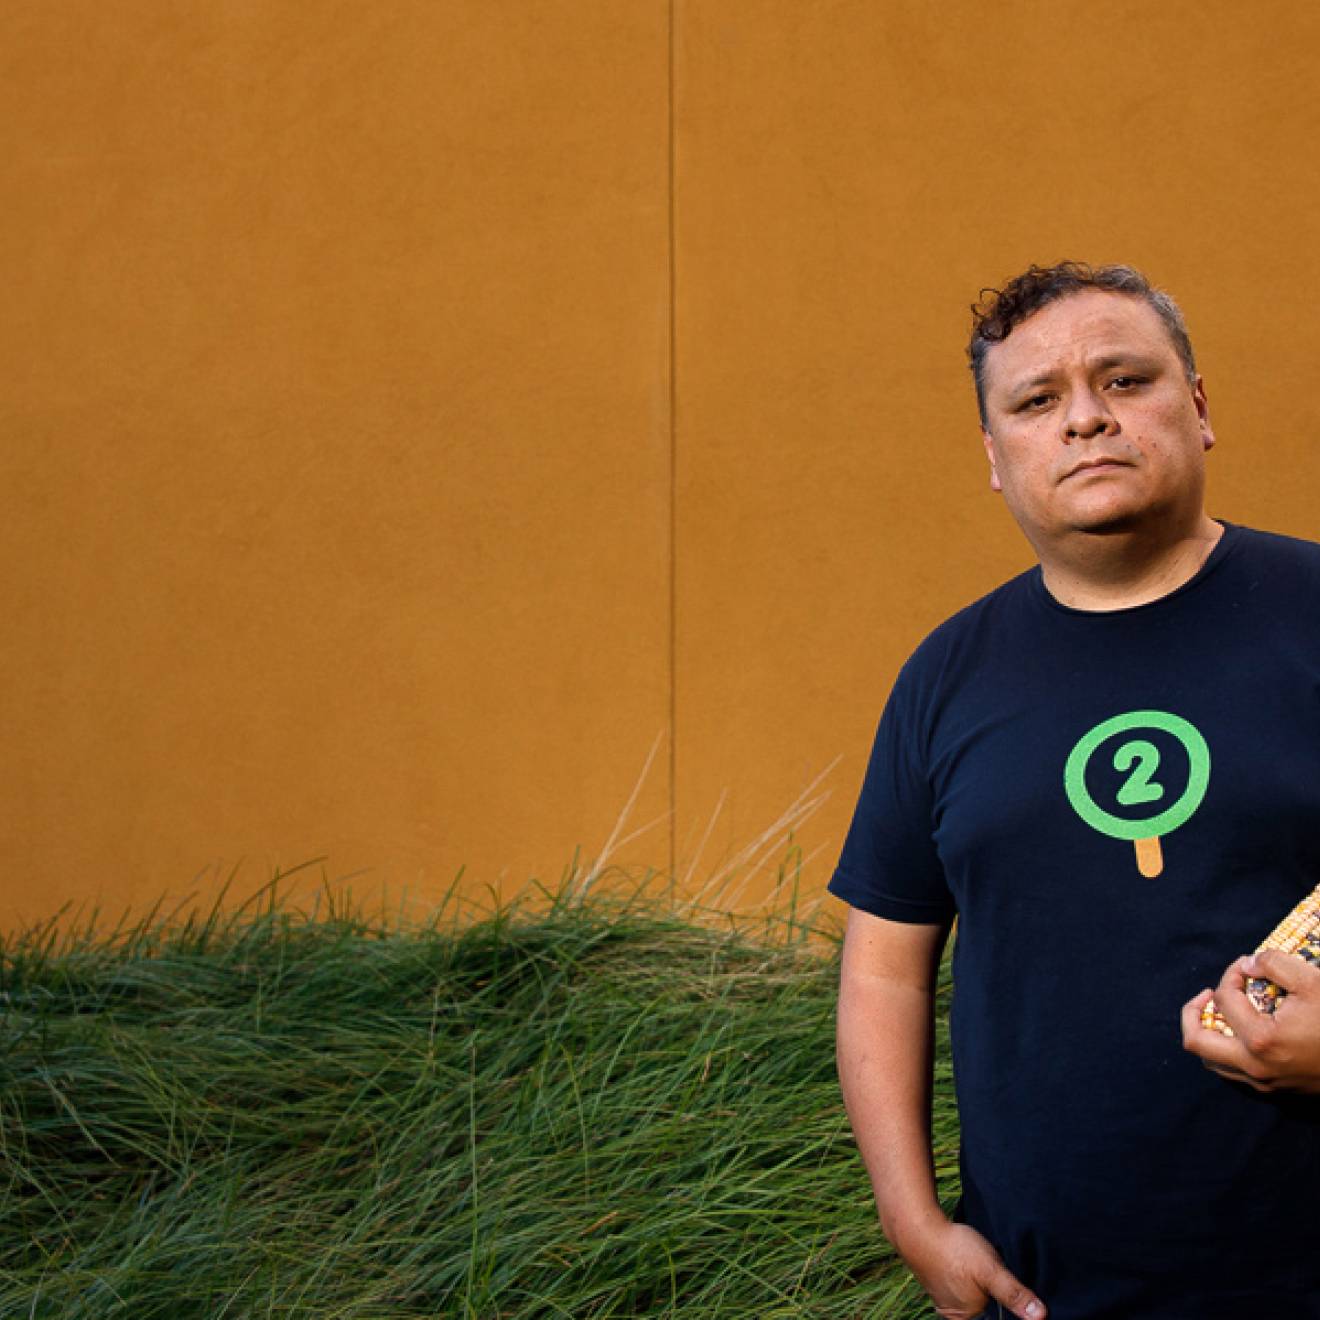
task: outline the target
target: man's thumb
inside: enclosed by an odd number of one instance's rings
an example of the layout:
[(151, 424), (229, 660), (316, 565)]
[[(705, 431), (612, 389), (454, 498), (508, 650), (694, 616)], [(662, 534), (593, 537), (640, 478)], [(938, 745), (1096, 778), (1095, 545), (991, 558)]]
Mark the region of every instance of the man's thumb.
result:
[(1022, 1320), (1045, 1320), (1047, 1313), (1045, 1305), (1006, 1268), (1001, 1265), (992, 1278), (987, 1290), (991, 1296)]

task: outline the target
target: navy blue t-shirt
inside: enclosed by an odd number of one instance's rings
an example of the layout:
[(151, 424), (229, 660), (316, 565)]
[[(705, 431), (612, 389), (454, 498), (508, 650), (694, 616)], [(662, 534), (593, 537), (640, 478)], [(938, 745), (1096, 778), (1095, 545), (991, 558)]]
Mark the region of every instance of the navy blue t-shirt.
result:
[(851, 829), (829, 890), (853, 906), (886, 919), (932, 924), (958, 917), (951, 1030), (962, 1139), (963, 1213), (1049, 1306), (1052, 1320), (1316, 1320), (1320, 1315), (1320, 1099), (1258, 1092), (1215, 1075), (1181, 1048), (1180, 1007), (1262, 939), (1320, 879), (1320, 546), (1229, 525), (1199, 573), (1175, 593), (1143, 606), (1098, 614), (1059, 604), (1033, 569), (954, 616), (922, 644), (901, 672), (885, 710)]

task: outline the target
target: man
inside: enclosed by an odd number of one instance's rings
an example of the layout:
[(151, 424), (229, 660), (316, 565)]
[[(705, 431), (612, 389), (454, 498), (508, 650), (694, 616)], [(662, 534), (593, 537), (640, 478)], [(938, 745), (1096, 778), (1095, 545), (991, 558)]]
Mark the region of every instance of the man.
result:
[[(1320, 547), (1216, 522), (1203, 509), (1205, 457), (1214, 440), (1203, 387), (1178, 307), (1131, 268), (1067, 264), (1028, 271), (975, 308), (971, 356), (992, 483), (1032, 546), (1040, 565), (949, 619), (915, 651), (891, 692), (831, 892), (849, 903), (839, 1010), (839, 1065), (846, 1106), (874, 1188), (883, 1228), (948, 1320), (1013, 1314), (1027, 1320), (1316, 1320), (1320, 1315), (1320, 1099), (1320, 1023), (1320, 969), (1281, 953), (1238, 962), (1320, 879)], [(933, 995), (938, 960), (956, 914), (952, 1040), (962, 1139), (962, 1199), (951, 1221), (936, 1200), (929, 1136)], [(1259, 1015), (1243, 994), (1247, 975), (1267, 975), (1289, 992), (1272, 1018)], [(1199, 1011), (1212, 993), (1235, 1036), (1203, 1029)]]

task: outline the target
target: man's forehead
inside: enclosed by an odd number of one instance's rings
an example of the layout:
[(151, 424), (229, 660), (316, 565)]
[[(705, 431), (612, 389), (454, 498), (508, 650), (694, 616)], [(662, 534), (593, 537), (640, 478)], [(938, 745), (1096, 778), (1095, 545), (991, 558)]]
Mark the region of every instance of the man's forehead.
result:
[(1127, 353), (1166, 353), (1176, 356), (1176, 350), (1158, 313), (1140, 297), (1103, 290), (1084, 290), (1059, 298), (1016, 325), (1006, 338), (987, 352), (986, 363), (991, 384), (1009, 383), (1083, 362), (1113, 359)]

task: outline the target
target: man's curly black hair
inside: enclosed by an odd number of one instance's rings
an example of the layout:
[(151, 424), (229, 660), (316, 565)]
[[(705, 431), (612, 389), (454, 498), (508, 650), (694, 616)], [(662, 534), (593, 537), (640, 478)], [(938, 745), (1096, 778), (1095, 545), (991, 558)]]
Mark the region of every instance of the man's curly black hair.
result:
[(1194, 384), (1197, 376), (1194, 354), (1181, 310), (1168, 294), (1156, 288), (1141, 272), (1127, 265), (1091, 266), (1085, 263), (1064, 261), (1048, 267), (1034, 265), (1005, 284), (1002, 289), (982, 289), (979, 300), (972, 305), (973, 329), (967, 352), (976, 387), (978, 408), (983, 428), (986, 423), (985, 394), (985, 360), (990, 348), (1006, 339), (1016, 326), (1049, 304), (1068, 295), (1092, 289), (1119, 293), (1142, 299), (1159, 315), (1181, 360), (1189, 382)]

